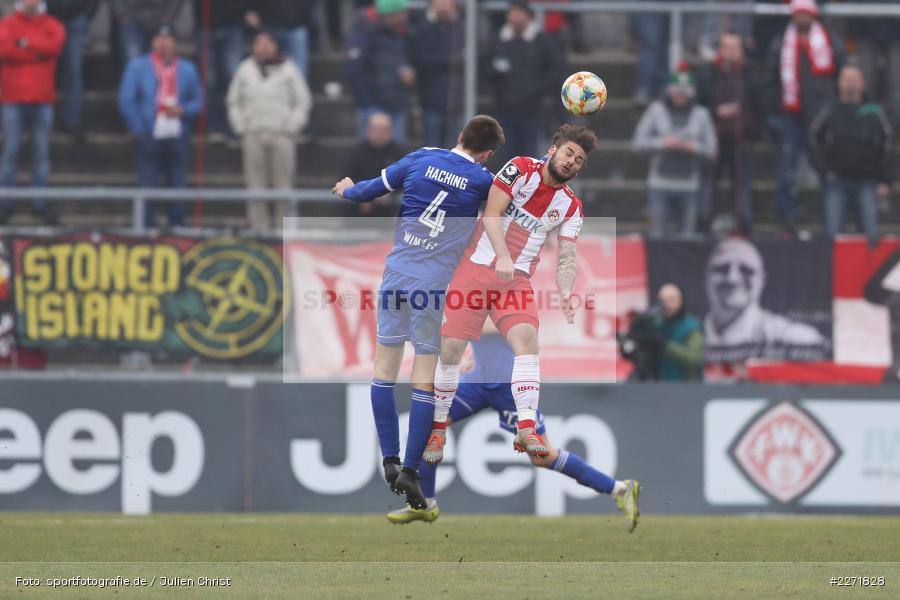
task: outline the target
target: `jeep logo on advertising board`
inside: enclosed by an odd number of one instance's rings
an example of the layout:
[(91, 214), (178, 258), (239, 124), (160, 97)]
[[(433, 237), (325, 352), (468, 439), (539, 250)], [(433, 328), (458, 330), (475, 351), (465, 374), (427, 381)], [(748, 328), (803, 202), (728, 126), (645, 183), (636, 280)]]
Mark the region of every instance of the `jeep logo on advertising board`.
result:
[[(93, 495), (118, 484), (121, 491), (121, 505), (123, 513), (144, 514), (151, 512), (153, 495), (173, 497), (189, 493), (200, 478), (205, 460), (205, 448), (203, 435), (197, 423), (187, 415), (176, 411), (123, 413), (120, 427), (107, 415), (99, 411), (79, 408), (67, 410), (53, 420), (43, 437), (35, 421), (24, 411), (0, 407), (0, 431), (3, 435), (0, 447), (0, 461), (10, 466), (0, 469), (0, 494), (14, 494), (25, 492), (40, 479), (43, 471), (58, 490), (70, 495)], [(172, 445), (172, 462), (167, 468), (157, 469), (151, 458), (153, 446), (162, 438)]]
[[(510, 497), (528, 490), (534, 494), (535, 514), (547, 516), (565, 515), (567, 498), (584, 499), (597, 497), (596, 492), (551, 470), (534, 468), (524, 456), (515, 454), (511, 448), (511, 434), (500, 434), (497, 413), (486, 411), (462, 422), (456, 432), (448, 429), (445, 459), (437, 473), (436, 486), (438, 494), (457, 480), (471, 492), (485, 498)], [(382, 482), (380, 455), (372, 422), (369, 384), (349, 384), (346, 390), (346, 415), (343, 460), (340, 464), (329, 463), (323, 457), (324, 440), (319, 437), (299, 437), (292, 440), (290, 447), (290, 466), (295, 479), (308, 492), (330, 496), (359, 494), (374, 478)], [(605, 472), (615, 474), (617, 461), (617, 443), (611, 428), (596, 415), (580, 413), (566, 416), (544, 415), (550, 437), (558, 447), (565, 448), (571, 441), (583, 446), (586, 460)], [(408, 413), (400, 414), (401, 448), (405, 447)]]
[(788, 504), (801, 497), (813, 488), (828, 472), (840, 456), (841, 450), (828, 433), (811, 415), (790, 402), (784, 401), (765, 409), (749, 422), (745, 429), (739, 433), (729, 451), (731, 458), (747, 478), (762, 492), (781, 503)]

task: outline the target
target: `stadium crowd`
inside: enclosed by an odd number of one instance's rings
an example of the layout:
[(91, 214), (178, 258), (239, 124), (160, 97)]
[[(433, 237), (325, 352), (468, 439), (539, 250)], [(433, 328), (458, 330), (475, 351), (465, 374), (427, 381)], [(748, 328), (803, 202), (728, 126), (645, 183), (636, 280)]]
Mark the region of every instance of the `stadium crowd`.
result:
[[(314, 94), (309, 83), (310, 56), (339, 50), (346, 56), (344, 81), (324, 90), (327, 99), (348, 91), (354, 102), (359, 143), (335, 175), (371, 176), (412, 145), (449, 146), (463, 119), (464, 24), (459, 0), (429, 0), (427, 10), (410, 10), (409, 0), (332, 1), (310, 0), (23, 0), (8, 2), (0, 28), (3, 145), (0, 174), (2, 186), (15, 186), (23, 135), (31, 138), (31, 184), (44, 187), (50, 182), (50, 140), (56, 110), (59, 128), (76, 144), (84, 143), (87, 132), (83, 112), (85, 50), (100, 8), (109, 21), (110, 48), (122, 63), (117, 108), (135, 144), (137, 182), (141, 187), (188, 186), (192, 135), (202, 133), (201, 142), (241, 148), (245, 182), (249, 189), (294, 187), (298, 170), (297, 142), (310, 120)], [(832, 235), (843, 231), (848, 208), (856, 207), (860, 230), (874, 242), (878, 236), (878, 209), (890, 198), (895, 133), (900, 117), (900, 19), (823, 19), (815, 0), (790, 0), (790, 18), (716, 14), (690, 17), (683, 42), (689, 61), (670, 73), (668, 15), (636, 12), (628, 16), (629, 35), (636, 58), (635, 89), (615, 96), (630, 98), (640, 118), (632, 140), (633, 150), (649, 156), (647, 211), (650, 235), (693, 235), (729, 226), (746, 236), (754, 229), (754, 145), (762, 139), (777, 145), (777, 186), (774, 197), (784, 237), (796, 234), (798, 181), (818, 180), (825, 232)], [(593, 51), (581, 13), (537, 13), (527, 0), (511, 0), (506, 13), (492, 13), (479, 46), (481, 87), (507, 134), (503, 155), (541, 154), (551, 104), (566, 73), (566, 54)], [(253, 202), (246, 217), (253, 229), (268, 230), (285, 209)], [(58, 216), (39, 199), (32, 204), (35, 216), (51, 226)], [(171, 203), (166, 209), (169, 226), (184, 223), (186, 207)], [(13, 214), (12, 201), (0, 204), (0, 223), (7, 223)], [(157, 224), (152, 207), (147, 207), (146, 226)]]

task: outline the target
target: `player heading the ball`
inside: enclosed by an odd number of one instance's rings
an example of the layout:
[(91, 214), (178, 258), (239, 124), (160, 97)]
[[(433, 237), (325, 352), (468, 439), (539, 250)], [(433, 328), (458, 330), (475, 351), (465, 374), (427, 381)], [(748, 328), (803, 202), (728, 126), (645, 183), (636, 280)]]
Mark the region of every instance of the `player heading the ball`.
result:
[[(383, 458), (385, 478), (394, 493), (406, 495), (407, 503), (414, 508), (425, 508), (425, 501), (418, 483), (417, 472), (431, 428), (434, 409), (433, 380), (440, 344), (444, 293), (474, 228), (479, 210), (492, 185), (493, 175), (482, 166), (505, 140), (501, 126), (490, 116), (478, 115), (465, 124), (454, 149), (421, 148), (382, 170), (380, 177), (356, 183), (346, 177), (334, 185), (332, 192), (344, 198), (358, 202), (367, 202), (397, 189), (403, 188), (400, 213), (396, 224), (393, 248), (387, 258), (379, 294), (374, 374), (371, 389), (371, 403)], [(399, 455), (399, 419), (393, 393), (403, 355), (404, 344), (412, 342), (416, 353), (412, 369), (412, 398), (407, 449), (401, 469)], [(431, 299), (425, 306), (415, 305), (407, 300), (414, 296)]]
[(568, 323), (574, 323), (575, 309), (571, 300), (576, 273), (576, 243), (583, 221), (582, 203), (566, 184), (580, 172), (598, 142), (594, 133), (585, 127), (565, 124), (556, 132), (546, 156), (540, 160), (523, 156), (511, 159), (494, 178), (483, 217), (449, 286), (448, 295), (504, 298), (504, 302), (448, 304), (442, 331), (442, 346), (434, 378), (435, 410), (433, 429), (425, 451), (425, 461), (440, 462), (445, 441), (446, 420), (459, 382), (458, 366), (469, 341), (479, 339), (485, 320), (489, 315), (515, 354), (510, 382), (519, 418), (514, 448), (533, 457), (547, 457), (548, 449), (536, 431), (536, 418), (540, 389), (540, 373), (538, 355), (538, 314), (530, 279), (536, 268), (541, 250), (552, 230), (559, 229), (557, 284), (561, 298), (561, 307)]

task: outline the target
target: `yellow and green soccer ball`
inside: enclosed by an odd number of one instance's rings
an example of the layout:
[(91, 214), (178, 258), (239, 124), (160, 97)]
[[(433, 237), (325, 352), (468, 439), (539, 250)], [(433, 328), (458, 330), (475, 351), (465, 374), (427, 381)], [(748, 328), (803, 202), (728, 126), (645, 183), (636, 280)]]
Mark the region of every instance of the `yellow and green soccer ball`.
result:
[(595, 113), (603, 108), (607, 99), (607, 89), (603, 80), (593, 73), (585, 71), (580, 71), (567, 78), (562, 87), (561, 94), (562, 103), (569, 112), (575, 115), (587, 115)]

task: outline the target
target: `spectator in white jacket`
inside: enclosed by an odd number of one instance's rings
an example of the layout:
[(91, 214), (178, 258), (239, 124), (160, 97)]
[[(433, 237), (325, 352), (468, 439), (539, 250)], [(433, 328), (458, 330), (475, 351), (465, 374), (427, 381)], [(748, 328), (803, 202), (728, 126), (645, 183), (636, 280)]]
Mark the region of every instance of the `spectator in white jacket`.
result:
[[(312, 99), (306, 80), (294, 63), (280, 54), (277, 42), (271, 34), (263, 32), (255, 36), (252, 55), (241, 63), (231, 82), (227, 96), (228, 115), (233, 131), (241, 138), (245, 180), (249, 189), (289, 189), (293, 186), (296, 164), (296, 151), (297, 135), (307, 123), (312, 105)], [(276, 202), (271, 208), (267, 202), (251, 201), (248, 205), (248, 218), (251, 228), (264, 231), (281, 226), (282, 218), (287, 214), (285, 202)], [(273, 208), (275, 213), (274, 224), (271, 213)]]

